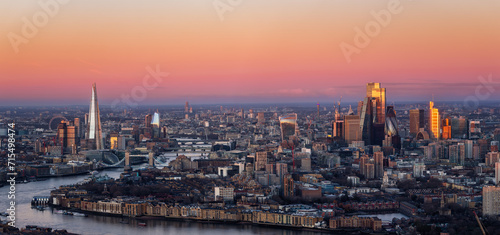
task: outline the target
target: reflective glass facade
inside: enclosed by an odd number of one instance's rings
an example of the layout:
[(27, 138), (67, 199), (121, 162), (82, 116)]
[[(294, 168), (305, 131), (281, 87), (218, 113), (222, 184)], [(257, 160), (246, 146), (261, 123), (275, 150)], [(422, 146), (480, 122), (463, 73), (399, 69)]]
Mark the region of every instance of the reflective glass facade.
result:
[(288, 114), (284, 116), (279, 117), (281, 132), (282, 141), (288, 140), (290, 136), (294, 136), (296, 131), (297, 119), (297, 114), (295, 113), (291, 113), (293, 114)]
[(96, 88), (96, 84), (94, 83), (92, 87), (92, 93), (89, 112), (88, 125), (87, 123), (88, 129), (88, 139), (90, 140), (94, 140), (95, 142), (95, 149), (103, 149), (102, 131), (101, 126), (99, 107), (98, 102)]

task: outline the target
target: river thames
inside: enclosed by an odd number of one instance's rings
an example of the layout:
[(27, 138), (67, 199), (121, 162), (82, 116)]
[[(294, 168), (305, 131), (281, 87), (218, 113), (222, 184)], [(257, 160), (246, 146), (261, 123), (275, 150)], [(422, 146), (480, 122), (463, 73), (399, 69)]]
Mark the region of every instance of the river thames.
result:
[[(81, 234), (170, 234), (182, 235), (201, 234), (207, 235), (212, 234), (222, 235), (227, 234), (238, 234), (301, 235), (316, 234), (318, 233), (307, 231), (298, 231), (286, 229), (255, 226), (250, 225), (218, 224), (173, 221), (161, 220), (151, 220), (147, 221), (147, 226), (143, 227), (136, 225), (144, 221), (126, 218), (123, 220), (129, 222), (124, 224), (121, 218), (92, 215), (86, 217), (71, 216), (56, 213), (48, 208), (44, 211), (40, 211), (31, 208), (31, 199), (35, 196), (49, 196), (51, 190), (57, 188), (61, 185), (67, 185), (79, 182), (89, 177), (89, 175), (67, 176), (66, 177), (50, 178), (44, 181), (33, 182), (22, 184), (16, 184), (16, 226), (20, 228), (30, 225), (35, 225), (57, 229), (65, 229), (69, 232)], [(0, 187), (0, 212), (6, 212), (10, 201), (7, 197), (9, 190), (8, 186)], [(123, 169), (121, 168), (102, 170), (99, 175), (107, 174), (109, 177), (118, 178)], [(1, 217), (3, 221), (7, 218)]]

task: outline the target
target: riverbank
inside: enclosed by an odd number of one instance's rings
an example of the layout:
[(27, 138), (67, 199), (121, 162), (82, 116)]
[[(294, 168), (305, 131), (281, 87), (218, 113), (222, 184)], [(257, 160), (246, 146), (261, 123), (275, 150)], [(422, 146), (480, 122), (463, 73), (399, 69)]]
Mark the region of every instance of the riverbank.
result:
[(278, 228), (283, 229), (297, 231), (297, 230), (304, 231), (319, 233), (325, 233), (344, 234), (355, 233), (355, 231), (358, 235), (360, 231), (356, 229), (348, 230), (350, 229), (340, 229), (318, 228), (314, 228), (299, 226), (288, 225), (280, 224), (251, 222), (234, 220), (201, 219), (193, 217), (184, 217), (162, 216), (145, 215), (143, 216), (128, 216), (120, 214), (116, 214), (103, 212), (89, 211), (73, 208), (51, 205), (49, 206), (53, 209), (60, 210), (65, 210), (80, 213), (105, 217), (109, 217), (122, 218), (122, 221), (126, 220), (134, 220), (138, 223), (155, 220), (169, 221), (186, 222), (194, 222), (202, 224), (221, 224), (244, 225), (248, 225), (260, 227), (274, 228), (274, 229)]

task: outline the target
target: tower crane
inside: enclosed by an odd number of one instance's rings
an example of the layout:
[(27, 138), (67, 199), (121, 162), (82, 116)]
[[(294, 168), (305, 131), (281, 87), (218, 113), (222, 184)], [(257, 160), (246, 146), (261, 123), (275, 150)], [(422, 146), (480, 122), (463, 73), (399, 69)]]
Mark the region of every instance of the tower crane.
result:
[(484, 226), (481, 222), (475, 211), (473, 211), (475, 217), (477, 222), (478, 222), (478, 223), (483, 235), (489, 235), (488, 231), (486, 230)]

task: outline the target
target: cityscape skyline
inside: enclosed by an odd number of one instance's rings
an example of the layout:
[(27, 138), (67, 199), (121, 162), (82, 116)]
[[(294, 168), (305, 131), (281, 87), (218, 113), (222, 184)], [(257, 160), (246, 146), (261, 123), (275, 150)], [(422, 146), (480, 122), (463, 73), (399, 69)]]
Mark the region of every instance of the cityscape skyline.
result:
[(444, 0), (438, 1), (388, 0), (384, 1), (266, 0), (213, 0), (209, 1), (137, 0), (50, 0), (22, 1), (0, 1), (0, 79), (2, 88), (0, 99), (0, 234), (243, 234), (271, 234), (304, 235), (323, 233), (348, 234), (428, 234), (437, 235), (500, 234), (500, 21), (500, 1)]

